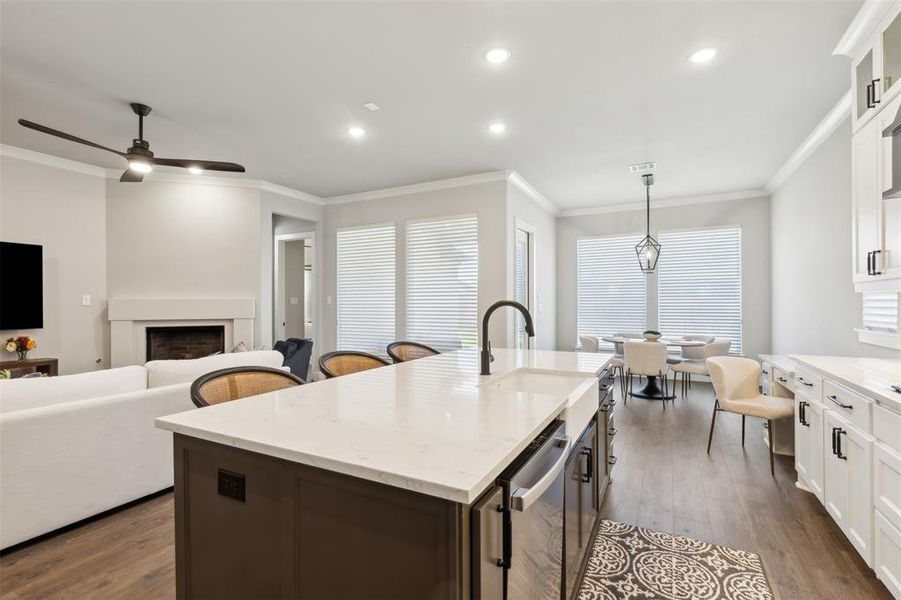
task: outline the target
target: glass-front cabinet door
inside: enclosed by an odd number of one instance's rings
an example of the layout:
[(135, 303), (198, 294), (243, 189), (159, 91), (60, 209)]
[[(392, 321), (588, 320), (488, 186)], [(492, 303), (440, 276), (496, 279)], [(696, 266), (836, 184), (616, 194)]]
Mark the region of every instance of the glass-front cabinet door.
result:
[(881, 89), (883, 97), (888, 97), (889, 91), (899, 89), (898, 83), (901, 78), (901, 14), (898, 14), (883, 32), (882, 37), (882, 74)]
[(874, 107), (873, 97), (874, 63), (874, 52), (872, 47), (855, 66), (855, 76), (854, 80), (855, 86), (855, 103), (854, 101), (856, 119), (860, 119), (866, 114), (869, 109)]

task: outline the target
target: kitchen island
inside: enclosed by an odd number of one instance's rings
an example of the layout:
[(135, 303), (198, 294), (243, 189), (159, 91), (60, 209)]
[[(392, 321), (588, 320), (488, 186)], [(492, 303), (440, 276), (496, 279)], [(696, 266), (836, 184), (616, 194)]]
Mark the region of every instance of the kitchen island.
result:
[[(597, 428), (598, 378), (611, 354), (496, 350), (491, 376), (478, 376), (478, 352), (465, 350), (301, 386), (157, 419), (157, 426), (175, 432), (176, 540), (177, 592), (179, 597), (399, 598), (497, 598), (501, 594), (502, 568), (482, 574), (482, 568), (503, 558), (475, 530), (488, 524), (472, 510), (495, 485), (498, 478), (550, 426), (570, 442)], [(581, 449), (590, 470), (601, 466), (586, 446)]]

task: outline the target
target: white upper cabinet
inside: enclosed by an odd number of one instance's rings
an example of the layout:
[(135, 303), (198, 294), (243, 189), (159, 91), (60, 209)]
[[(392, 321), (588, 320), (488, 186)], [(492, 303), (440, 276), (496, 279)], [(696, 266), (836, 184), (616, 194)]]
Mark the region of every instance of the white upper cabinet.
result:
[[(877, 242), (881, 252), (879, 269), (887, 278), (901, 278), (901, 198), (898, 193), (891, 193), (890, 190), (898, 191), (901, 187), (898, 174), (893, 174), (893, 163), (901, 159), (892, 155), (901, 148), (901, 137), (886, 137), (882, 133), (890, 127), (901, 114), (901, 94), (899, 94), (879, 113), (876, 119), (879, 139), (879, 174), (880, 182), (878, 194), (880, 216), (877, 222), (881, 228), (877, 233)], [(901, 47), (897, 51), (901, 54)], [(887, 195), (897, 197), (883, 197)]]
[(901, 54), (901, 16), (897, 13), (889, 18), (881, 33), (881, 74), (880, 78), (881, 96), (887, 100), (901, 92)]
[(887, 11), (887, 12), (860, 48), (849, 54), (852, 59), (852, 91), (853, 103), (852, 108), (853, 128), (855, 132), (877, 114), (889, 102), (901, 92), (901, 85), (897, 84), (901, 76), (901, 18), (899, 14), (898, 2)]
[(869, 122), (852, 137), (852, 200), (853, 273), (855, 283), (865, 282), (875, 276), (874, 264), (878, 257), (877, 252), (880, 248), (879, 233), (879, 212), (881, 200), (881, 193), (879, 183), (879, 150), (882, 140), (878, 122), (874, 120)]

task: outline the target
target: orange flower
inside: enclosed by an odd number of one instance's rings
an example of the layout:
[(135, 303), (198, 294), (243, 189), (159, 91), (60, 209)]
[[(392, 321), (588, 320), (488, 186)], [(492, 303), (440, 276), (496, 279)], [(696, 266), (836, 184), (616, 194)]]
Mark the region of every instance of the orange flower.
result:
[(37, 346), (37, 344), (35, 340), (29, 338), (26, 344), (26, 349), (30, 351), (31, 350), (35, 349)]

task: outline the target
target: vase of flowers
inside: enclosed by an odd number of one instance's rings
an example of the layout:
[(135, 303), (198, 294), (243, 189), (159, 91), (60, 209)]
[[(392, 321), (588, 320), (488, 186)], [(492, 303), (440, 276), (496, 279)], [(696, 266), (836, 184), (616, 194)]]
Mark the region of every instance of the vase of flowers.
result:
[(6, 350), (9, 352), (16, 352), (17, 356), (17, 360), (26, 360), (28, 351), (35, 349), (37, 345), (36, 341), (28, 336), (19, 336), (17, 337), (12, 337), (7, 339), (6, 344)]

